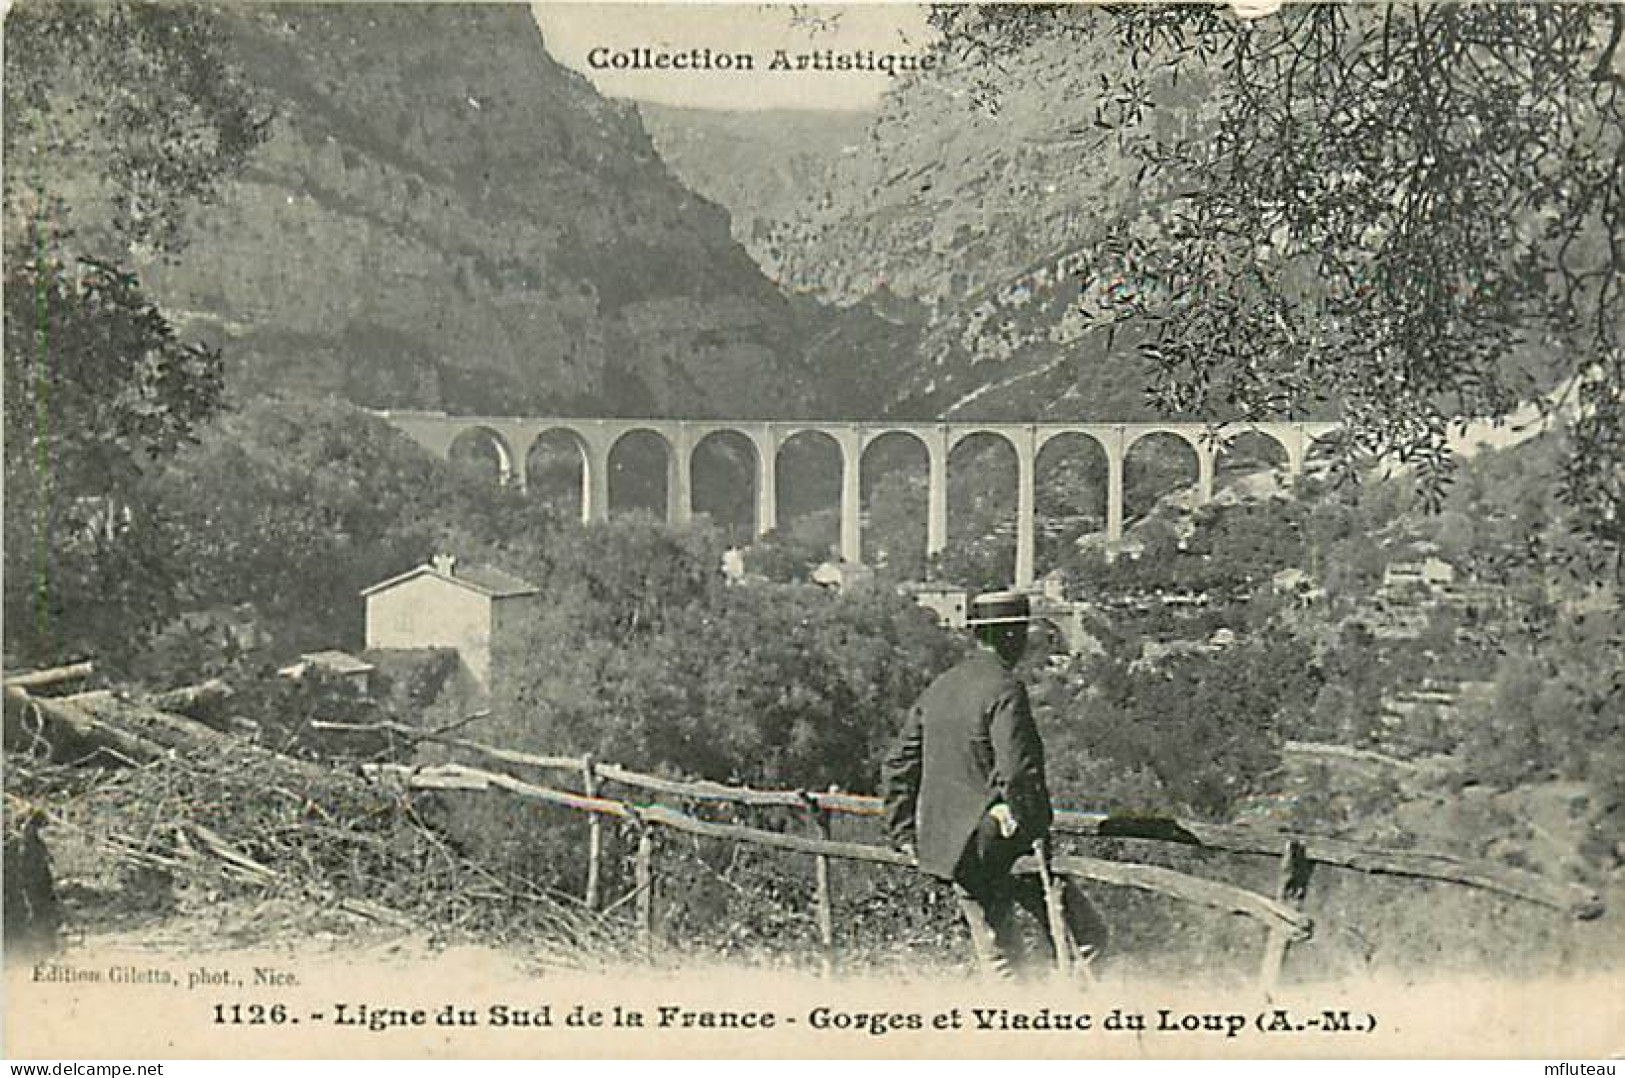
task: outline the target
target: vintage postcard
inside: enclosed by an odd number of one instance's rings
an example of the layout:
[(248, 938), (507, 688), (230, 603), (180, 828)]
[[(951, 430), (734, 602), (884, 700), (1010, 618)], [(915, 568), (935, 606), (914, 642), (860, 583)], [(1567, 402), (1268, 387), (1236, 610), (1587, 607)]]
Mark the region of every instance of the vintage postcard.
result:
[(159, 3), (14, 0), (4, 21), (4, 1039), (11, 1059), (624, 1057), (1516, 1058), (1578, 1068), (1625, 1053), (1625, 671), (1621, 175), (1625, 8), (1616, 5)]

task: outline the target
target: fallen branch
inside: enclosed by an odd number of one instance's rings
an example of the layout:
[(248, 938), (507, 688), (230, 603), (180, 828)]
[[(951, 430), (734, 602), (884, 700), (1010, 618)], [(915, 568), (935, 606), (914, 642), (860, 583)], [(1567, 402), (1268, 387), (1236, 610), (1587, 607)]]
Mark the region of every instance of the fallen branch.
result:
[(5, 678), (3, 684), (6, 689), (16, 688), (24, 690), (31, 690), (48, 687), (89, 677), (94, 671), (94, 664), (88, 660), (76, 663), (17, 674)]
[[(392, 733), (406, 737), (412, 740), (447, 741), (465, 746), (473, 746), (477, 743), (446, 737), (453, 731), (464, 727), (474, 722), (490, 717), (491, 713), (488, 708), (472, 713), (439, 727), (424, 729), (389, 720), (364, 723), (354, 723), (315, 719), (309, 721), (310, 728), (317, 730), (345, 732)], [(549, 757), (530, 757), (531, 761), (544, 761), (543, 766), (560, 766), (551, 762), (563, 758)]]
[[(549, 769), (566, 769), (579, 772), (583, 762), (581, 757), (545, 756), (495, 748), (431, 730), (425, 730), (392, 721), (385, 721), (363, 724), (348, 724), (314, 719), (310, 725), (315, 729), (395, 733), (413, 740), (426, 741), (465, 749), (491, 759), (513, 764)], [(481, 712), (453, 724), (452, 728), (489, 714)]]
[(159, 710), (186, 714), (224, 702), (234, 696), (234, 690), (223, 679), (213, 678), (198, 684), (178, 687), (156, 694), (150, 698), (151, 705)]
[(335, 772), (333, 766), (320, 764), (280, 753), (186, 716), (164, 711), (147, 704), (122, 697), (106, 690), (54, 698), (53, 702), (73, 707), (96, 723), (99, 728), (118, 732), (148, 746), (148, 754), (174, 752), (182, 753), (215, 752), (238, 758), (248, 757), (274, 761), (278, 768), (317, 783), (329, 781)]
[[(162, 754), (163, 747), (137, 734), (101, 720), (77, 704), (74, 697), (36, 697), (17, 685), (7, 685), (4, 690), (5, 741), (8, 746), (25, 744), (30, 738), (42, 740), (51, 747), (53, 757), (61, 760), (77, 754), (89, 759), (112, 752), (118, 753), (120, 763), (148, 760)], [(38, 723), (37, 729), (28, 729), (31, 720)]]
[(277, 875), (274, 870), (239, 852), (214, 831), (200, 824), (190, 823), (184, 825), (183, 833), (192, 837), (210, 854), (252, 877), (264, 880), (274, 879)]
[[(1149, 891), (1227, 912), (1248, 916), (1271, 928), (1286, 928), (1294, 939), (1307, 939), (1312, 933), (1312, 920), (1293, 908), (1273, 898), (1242, 888), (1156, 866), (1068, 855), (1052, 856), (1051, 867), (1054, 872), (1087, 878), (1099, 882)], [(1016, 861), (1013, 872), (1034, 873), (1038, 871), (1036, 859), (1030, 854)]]
[[(254, 881), (269, 884), (285, 878), (282, 874), (242, 853), (214, 831), (200, 824), (187, 823), (182, 833), (191, 836), (206, 853), (224, 862), (239, 873)], [(405, 928), (414, 926), (411, 919), (402, 914), (365, 900), (338, 898), (333, 906), (341, 911), (383, 923)], [(322, 898), (328, 900), (334, 897), (323, 893)]]

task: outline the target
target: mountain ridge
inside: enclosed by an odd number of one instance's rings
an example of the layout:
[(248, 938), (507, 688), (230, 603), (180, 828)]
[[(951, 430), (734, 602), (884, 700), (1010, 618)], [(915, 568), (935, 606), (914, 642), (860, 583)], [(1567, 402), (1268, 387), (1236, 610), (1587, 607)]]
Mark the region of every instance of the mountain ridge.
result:
[[(861, 403), (840, 377), (820, 384), (831, 356), (808, 360), (802, 343), (839, 326), (819, 305), (785, 295), (731, 239), (725, 212), (681, 185), (656, 152), (634, 107), (600, 97), (584, 78), (550, 59), (528, 10), (499, 7), (330, 6), (292, 4), (266, 9), (224, 9), (231, 61), (270, 95), (279, 114), (270, 138), (217, 200), (195, 214), (184, 259), (142, 267), (146, 285), (189, 336), (226, 347), (233, 392), (248, 396), (284, 390), (341, 397), (363, 406), (638, 414), (673, 411), (709, 416), (771, 405), (805, 415)], [(861, 369), (861, 360), (845, 353), (841, 366)]]

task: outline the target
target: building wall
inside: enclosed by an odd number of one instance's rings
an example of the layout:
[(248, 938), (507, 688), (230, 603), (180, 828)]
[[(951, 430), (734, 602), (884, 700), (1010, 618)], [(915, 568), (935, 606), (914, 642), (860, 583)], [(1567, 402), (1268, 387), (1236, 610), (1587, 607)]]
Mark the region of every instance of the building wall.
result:
[(944, 626), (954, 629), (962, 628), (966, 625), (969, 595), (965, 590), (920, 590), (913, 593), (913, 598), (918, 605), (932, 612)]
[(451, 647), (459, 652), (472, 675), (482, 687), (490, 687), (492, 619), (491, 600), (468, 589), (433, 576), (423, 575), (367, 597), (366, 642), (367, 649)]

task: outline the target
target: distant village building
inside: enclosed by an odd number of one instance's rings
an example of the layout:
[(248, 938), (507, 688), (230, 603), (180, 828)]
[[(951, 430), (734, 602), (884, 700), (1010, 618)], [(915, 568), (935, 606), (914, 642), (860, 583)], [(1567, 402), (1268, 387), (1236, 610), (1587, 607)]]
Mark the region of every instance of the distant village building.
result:
[(1274, 574), (1271, 579), (1271, 589), (1275, 594), (1291, 596), (1300, 604), (1307, 605), (1317, 602), (1325, 598), (1325, 590), (1317, 585), (1313, 577), (1301, 568), (1289, 567)]
[(926, 582), (905, 583), (899, 587), (899, 593), (912, 598), (920, 606), (932, 612), (944, 627), (952, 629), (965, 628), (971, 594), (969, 589), (956, 585)]
[(1034, 618), (1045, 621), (1053, 628), (1069, 656), (1076, 656), (1103, 654), (1104, 648), (1090, 629), (1089, 615), (1091, 608), (1085, 601), (1035, 601), (1033, 608)]
[(1378, 638), (1389, 640), (1414, 639), (1427, 629), (1431, 618), (1440, 610), (1452, 611), (1455, 618), (1466, 623), (1457, 627), (1458, 637), (1470, 625), (1495, 615), (1507, 605), (1510, 595), (1503, 585), (1459, 578), (1454, 567), (1440, 558), (1430, 556), (1425, 559), (1391, 563), (1385, 569), (1374, 612), (1378, 616), (1373, 630)]
[(1453, 584), (1455, 579), (1455, 568), (1438, 557), (1429, 557), (1423, 560), (1396, 562), (1387, 565), (1384, 572), (1383, 587), (1386, 591), (1410, 587), (1420, 587), (1433, 590)]
[(323, 650), (315, 652), (302, 654), (297, 661), (279, 669), (279, 675), (296, 680), (301, 679), (313, 671), (329, 675), (347, 682), (363, 694), (370, 694), (376, 666), (340, 650)]
[(819, 565), (810, 576), (814, 584), (840, 591), (856, 586), (872, 583), (875, 575), (872, 567), (859, 563), (838, 561), (826, 561)]
[(1463, 582), (1441, 587), (1438, 591), (1439, 597), (1444, 604), (1465, 615), (1481, 617), (1502, 610), (1510, 600), (1508, 589), (1503, 585), (1495, 583)]
[(457, 651), (471, 676), (483, 690), (491, 689), (493, 646), (513, 630), (538, 600), (540, 588), (499, 569), (481, 565), (461, 565), (453, 557), (440, 555), (426, 564), (362, 590), (366, 603), (366, 645), (368, 650), (447, 648)]

